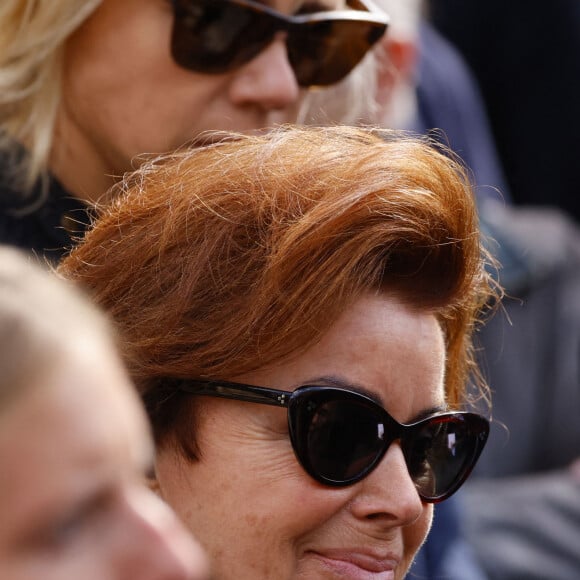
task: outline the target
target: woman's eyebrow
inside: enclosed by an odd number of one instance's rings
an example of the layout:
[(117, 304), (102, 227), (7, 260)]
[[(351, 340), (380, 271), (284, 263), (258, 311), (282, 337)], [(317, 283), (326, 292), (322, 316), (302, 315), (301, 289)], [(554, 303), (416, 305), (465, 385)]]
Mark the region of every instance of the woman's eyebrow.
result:
[(317, 377), (307, 381), (308, 384), (323, 384), (349, 390), (354, 391), (366, 396), (371, 399), (379, 405), (384, 407), (384, 402), (380, 396), (358, 383), (354, 383), (336, 375), (324, 375), (326, 376)]
[[(384, 400), (376, 393), (368, 389), (360, 384), (349, 381), (341, 377), (333, 375), (326, 375), (308, 380), (307, 384), (323, 384), (340, 388), (346, 389), (357, 392), (368, 397), (382, 407), (386, 409)], [(445, 412), (449, 410), (448, 404), (444, 403), (440, 405), (435, 405), (424, 409), (412, 417), (406, 424), (414, 423), (435, 414)]]
[(414, 423), (419, 421), (430, 416), (445, 412), (449, 410), (449, 405), (443, 404), (441, 405), (437, 405), (423, 410), (413, 417), (408, 423)]

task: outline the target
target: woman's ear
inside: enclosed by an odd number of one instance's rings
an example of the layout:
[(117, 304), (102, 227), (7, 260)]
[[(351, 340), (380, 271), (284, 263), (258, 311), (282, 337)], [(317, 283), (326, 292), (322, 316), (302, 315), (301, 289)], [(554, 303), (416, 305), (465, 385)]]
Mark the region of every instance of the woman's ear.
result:
[(391, 38), (387, 33), (380, 41), (375, 50), (375, 57), (377, 61), (377, 87), (380, 99), (379, 103), (388, 106), (392, 92), (402, 85), (415, 85), (418, 56), (418, 48), (417, 43), (410, 40)]
[(159, 498), (163, 497), (161, 487), (158, 480), (155, 467), (153, 467), (146, 475), (146, 484), (151, 491), (155, 493)]
[(403, 39), (389, 38), (387, 34), (383, 39), (382, 42), (386, 56), (401, 82), (410, 83), (414, 83), (415, 79), (418, 56), (418, 47), (416, 42), (409, 39)]
[(390, 38), (387, 32), (374, 51), (377, 64), (376, 101), (380, 109), (380, 117), (383, 124), (390, 127), (400, 127), (400, 101), (408, 98), (415, 92), (416, 72), (418, 57), (418, 48), (417, 43), (409, 39), (402, 39)]

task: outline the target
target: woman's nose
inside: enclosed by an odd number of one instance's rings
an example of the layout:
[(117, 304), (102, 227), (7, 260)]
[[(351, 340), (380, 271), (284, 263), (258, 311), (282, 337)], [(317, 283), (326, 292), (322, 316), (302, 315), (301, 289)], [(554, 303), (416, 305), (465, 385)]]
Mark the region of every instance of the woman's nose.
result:
[(230, 86), (230, 97), (233, 103), (238, 106), (245, 106), (252, 105), (267, 111), (280, 110), (297, 102), (301, 93), (296, 77), (288, 59), (286, 44), (283, 36), (277, 36), (275, 40), (253, 59), (237, 71)]
[(357, 517), (371, 519), (377, 522), (381, 522), (387, 527), (406, 526), (414, 523), (425, 513), (426, 505), (422, 501), (410, 476), (400, 445), (395, 442), (389, 448), (379, 464), (361, 483), (361, 490), (353, 503), (353, 512)]
[(149, 490), (139, 490), (129, 501), (129, 508), (132, 513), (133, 524), (131, 532), (125, 542), (132, 542), (134, 549), (127, 549), (122, 578), (126, 580), (137, 578), (141, 580), (207, 580), (209, 576), (209, 565), (203, 549), (191, 536), (167, 505)]

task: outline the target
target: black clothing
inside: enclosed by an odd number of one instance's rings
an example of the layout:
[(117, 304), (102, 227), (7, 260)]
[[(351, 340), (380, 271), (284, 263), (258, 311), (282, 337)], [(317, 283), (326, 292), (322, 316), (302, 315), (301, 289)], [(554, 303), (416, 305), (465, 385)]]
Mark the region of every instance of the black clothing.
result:
[(90, 219), (88, 206), (82, 201), (66, 191), (56, 179), (50, 177), (44, 191), (40, 181), (30, 195), (25, 198), (10, 185), (6, 176), (5, 168), (0, 162), (0, 243), (15, 246), (45, 258), (54, 263), (58, 262), (74, 243), (75, 239), (87, 229)]

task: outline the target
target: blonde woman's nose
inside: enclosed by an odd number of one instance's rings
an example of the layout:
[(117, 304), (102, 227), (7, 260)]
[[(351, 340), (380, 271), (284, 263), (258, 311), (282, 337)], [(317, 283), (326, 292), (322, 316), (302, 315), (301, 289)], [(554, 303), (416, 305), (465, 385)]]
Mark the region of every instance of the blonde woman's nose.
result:
[(237, 71), (231, 83), (229, 91), (231, 101), (237, 106), (251, 106), (266, 111), (281, 110), (296, 103), (301, 95), (301, 91), (294, 73), (289, 61), (284, 35), (278, 35), (274, 41), (252, 60)]

